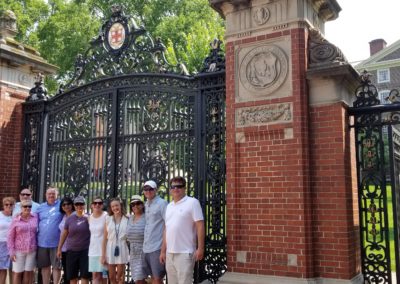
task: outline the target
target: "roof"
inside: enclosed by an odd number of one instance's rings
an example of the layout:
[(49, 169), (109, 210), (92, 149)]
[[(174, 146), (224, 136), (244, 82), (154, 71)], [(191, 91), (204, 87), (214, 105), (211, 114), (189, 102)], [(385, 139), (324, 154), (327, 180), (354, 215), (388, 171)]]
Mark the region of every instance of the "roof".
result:
[(373, 70), (381, 68), (387, 68), (396, 66), (400, 66), (400, 39), (392, 44), (384, 48), (367, 59), (356, 65), (355, 69), (359, 70), (363, 70), (365, 69), (369, 70)]

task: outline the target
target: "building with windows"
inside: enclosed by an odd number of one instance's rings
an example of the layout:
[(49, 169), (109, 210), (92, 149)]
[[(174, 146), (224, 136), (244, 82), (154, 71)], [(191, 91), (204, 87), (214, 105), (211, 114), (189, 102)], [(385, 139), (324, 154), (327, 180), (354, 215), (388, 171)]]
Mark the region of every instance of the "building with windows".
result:
[(361, 73), (366, 69), (372, 76), (371, 81), (377, 88), (382, 105), (388, 102), (386, 99), (392, 89), (400, 89), (400, 40), (388, 46), (384, 39), (375, 39), (369, 43), (370, 45), (370, 57), (355, 66), (355, 69)]

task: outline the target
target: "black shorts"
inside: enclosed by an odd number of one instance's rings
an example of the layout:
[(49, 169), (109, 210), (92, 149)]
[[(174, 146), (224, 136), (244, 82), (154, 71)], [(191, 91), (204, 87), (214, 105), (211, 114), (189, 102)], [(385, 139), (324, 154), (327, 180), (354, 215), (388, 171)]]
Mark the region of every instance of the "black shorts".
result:
[(91, 278), (91, 274), (88, 270), (88, 249), (84, 249), (86, 250), (78, 251), (67, 251), (66, 263), (67, 269), (66, 273), (67, 275), (67, 280), (71, 280), (81, 278), (89, 279)]

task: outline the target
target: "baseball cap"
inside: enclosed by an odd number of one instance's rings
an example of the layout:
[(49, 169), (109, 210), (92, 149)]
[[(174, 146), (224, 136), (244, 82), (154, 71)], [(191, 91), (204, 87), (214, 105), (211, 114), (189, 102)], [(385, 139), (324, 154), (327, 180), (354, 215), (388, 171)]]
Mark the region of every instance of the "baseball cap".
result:
[(146, 186), (150, 187), (154, 189), (157, 189), (157, 185), (155, 181), (151, 180), (147, 181), (146, 181), (143, 187), (147, 187)]
[(75, 196), (74, 203), (74, 204), (78, 203), (82, 203), (86, 204), (85, 198), (82, 196), (77, 196), (76, 198)]

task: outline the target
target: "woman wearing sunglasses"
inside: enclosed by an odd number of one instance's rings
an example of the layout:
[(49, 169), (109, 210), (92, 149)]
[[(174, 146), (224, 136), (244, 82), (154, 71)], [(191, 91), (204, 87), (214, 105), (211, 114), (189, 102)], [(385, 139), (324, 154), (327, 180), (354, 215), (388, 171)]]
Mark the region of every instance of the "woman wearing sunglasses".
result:
[(144, 214), (144, 203), (139, 195), (135, 195), (131, 197), (130, 207), (132, 215), (129, 218), (127, 230), (127, 238), (130, 244), (130, 265), (131, 277), (135, 284), (144, 284), (146, 276), (145, 276), (142, 263), (143, 251), (144, 234), (146, 222)]
[(6, 283), (7, 271), (10, 270), (11, 265), (9, 253), (7, 247), (7, 236), (12, 220), (12, 216), (13, 210), (16, 200), (12, 197), (5, 197), (2, 202), (3, 204), (3, 211), (0, 212), (0, 283)]
[(11, 224), (7, 240), (7, 244), (10, 255), (10, 258), (13, 263), (12, 265), (13, 277), (13, 284), (17, 284), (21, 283), (28, 284), (31, 282), (33, 272), (36, 266), (36, 261), (37, 239), (36, 237), (38, 228), (38, 217), (36, 213), (31, 213), (32, 201), (28, 200), (23, 200), (21, 203), (21, 212), (13, 220)]
[[(73, 205), (73, 200), (69, 197), (64, 197), (61, 201), (61, 203), (60, 212), (64, 215), (62, 220), (59, 225), (60, 233), (64, 230), (65, 223), (67, 218), (75, 211), (75, 209)], [(61, 261), (63, 272), (63, 277), (64, 283), (68, 283), (66, 276), (66, 268), (67, 270), (66, 261), (66, 252), (67, 250), (66, 241), (62, 247), (62, 254)]]
[(57, 251), (57, 257), (60, 258), (62, 254), (62, 247), (67, 239), (67, 245), (66, 261), (67, 271), (66, 269), (67, 280), (71, 284), (77, 284), (80, 278), (80, 284), (88, 284), (91, 276), (88, 270), (88, 252), (90, 240), (90, 235), (88, 217), (85, 213), (85, 206), (86, 202), (83, 196), (76, 196), (74, 202), (75, 212), (66, 219), (65, 225), (61, 235)]
[(101, 284), (103, 280), (102, 277), (102, 272), (106, 270), (104, 266), (101, 263), (101, 246), (104, 234), (104, 228), (106, 220), (107, 213), (103, 211), (103, 199), (100, 197), (95, 197), (91, 204), (92, 213), (89, 217), (89, 227), (91, 235), (90, 241), (89, 252), (89, 271), (92, 272), (92, 284)]

